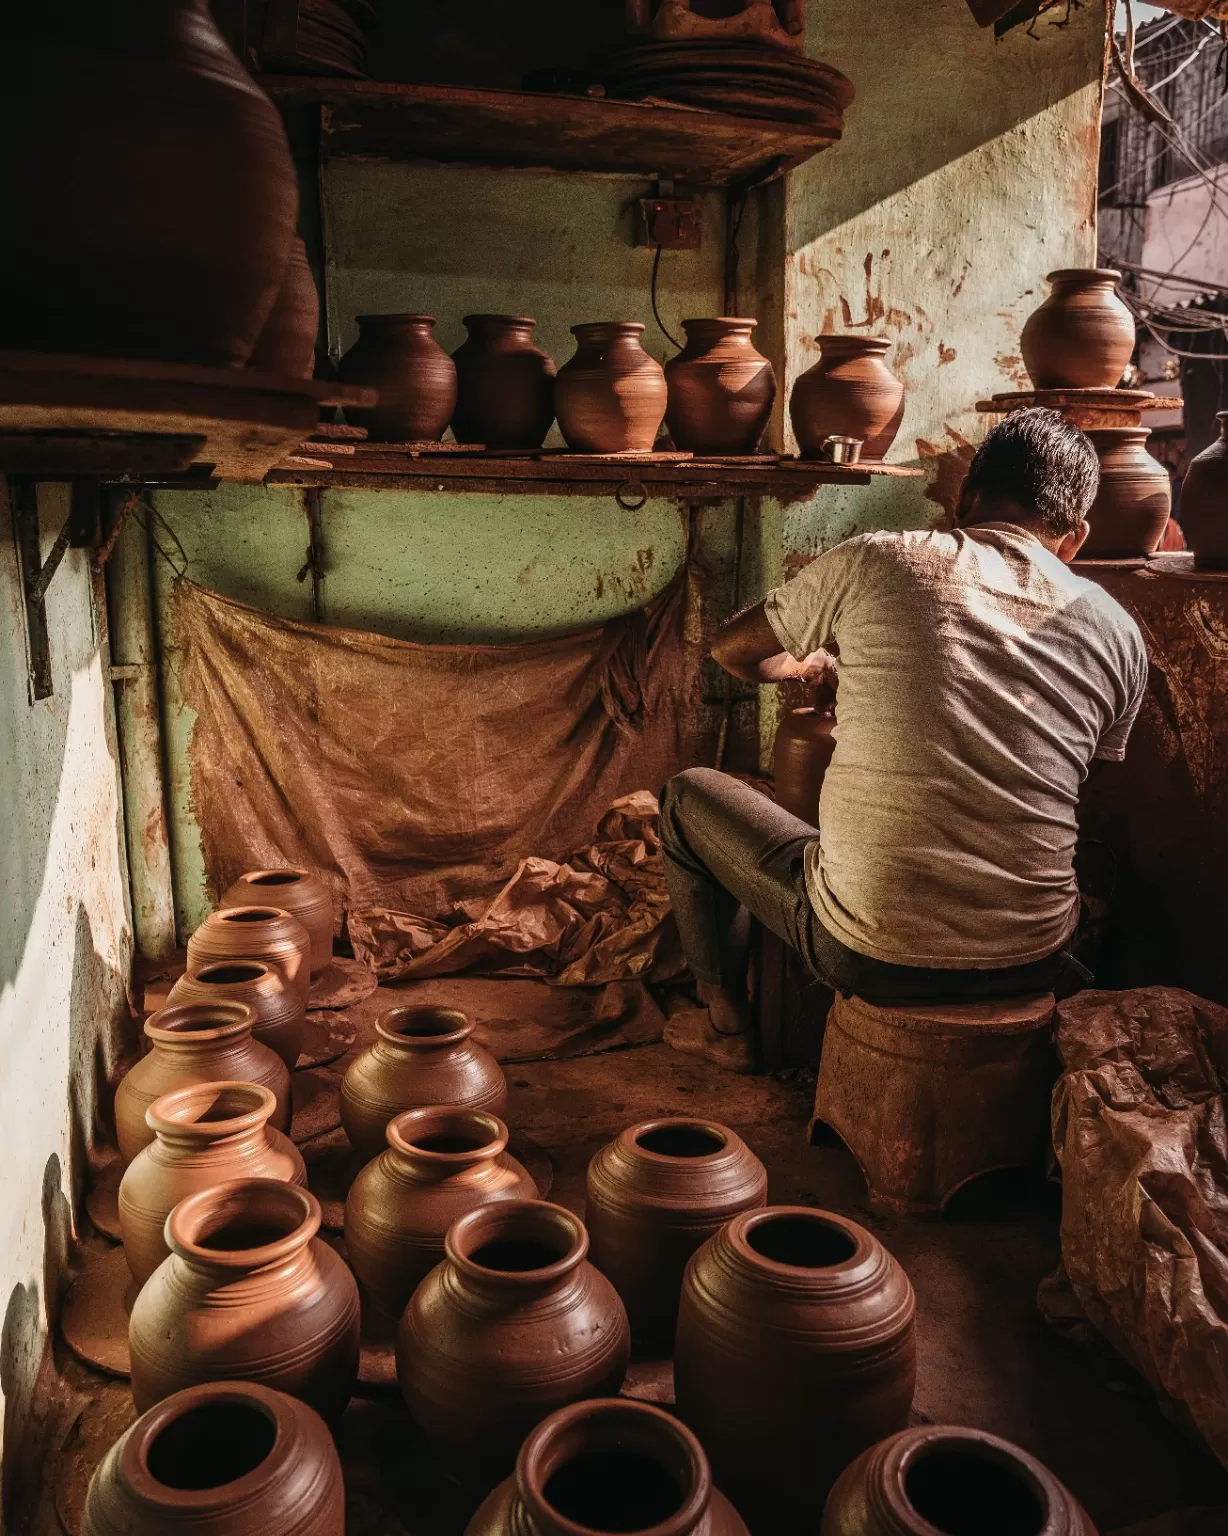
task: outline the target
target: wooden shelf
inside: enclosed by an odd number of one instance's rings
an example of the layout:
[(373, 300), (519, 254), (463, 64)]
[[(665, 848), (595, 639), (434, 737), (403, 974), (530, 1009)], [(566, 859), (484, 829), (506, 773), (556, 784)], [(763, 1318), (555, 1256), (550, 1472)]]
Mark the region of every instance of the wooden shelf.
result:
[(841, 137), (839, 119), (819, 129), (667, 104), (435, 85), (390, 83), (284, 76), (260, 76), (257, 81), (282, 109), (320, 106), (324, 154), (374, 156), (395, 160), (675, 178), (701, 186), (765, 180), (812, 157)]
[(1018, 410), (1034, 406), (1046, 407), (1057, 411), (1082, 429), (1142, 425), (1144, 412), (1177, 409), (1183, 404), (1179, 398), (1158, 396), (1146, 390), (1105, 388), (1069, 388), (1003, 392), (976, 403), (976, 409), (979, 413), (1006, 415)]

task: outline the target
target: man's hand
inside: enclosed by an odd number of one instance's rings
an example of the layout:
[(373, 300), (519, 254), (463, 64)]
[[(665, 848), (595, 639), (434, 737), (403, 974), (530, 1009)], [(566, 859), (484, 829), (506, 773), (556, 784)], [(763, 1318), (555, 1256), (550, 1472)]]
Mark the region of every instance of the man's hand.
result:
[(798, 678), (813, 685), (835, 685), (836, 670), (833, 658), (828, 652), (819, 649), (800, 661), (780, 649), (780, 643), (770, 625), (761, 602), (731, 619), (718, 632), (711, 651), (712, 658), (725, 670), (741, 680), (757, 683), (775, 683)]

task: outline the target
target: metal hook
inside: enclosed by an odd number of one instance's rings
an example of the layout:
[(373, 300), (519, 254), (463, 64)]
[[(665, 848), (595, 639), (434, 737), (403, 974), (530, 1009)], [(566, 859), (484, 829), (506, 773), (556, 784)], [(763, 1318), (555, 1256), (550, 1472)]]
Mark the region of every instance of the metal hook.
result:
[[(648, 493), (640, 481), (628, 480), (618, 487), (615, 493), (615, 498), (618, 504), (623, 510), (630, 511), (638, 510), (643, 507), (648, 499)], [(633, 496), (638, 493), (639, 499), (634, 501), (625, 499), (624, 493), (629, 491)]]

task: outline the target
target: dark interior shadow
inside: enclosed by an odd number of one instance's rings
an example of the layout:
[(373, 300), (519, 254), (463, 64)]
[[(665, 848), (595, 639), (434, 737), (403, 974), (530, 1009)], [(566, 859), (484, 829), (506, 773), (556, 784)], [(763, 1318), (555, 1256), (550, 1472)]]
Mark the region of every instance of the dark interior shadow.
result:
[(966, 1182), (949, 1198), (943, 1210), (943, 1219), (949, 1222), (975, 1224), (1017, 1220), (1024, 1217), (1049, 1216), (1056, 1222), (1060, 1218), (1061, 1200), (1060, 1186), (1047, 1178), (1042, 1170), (1034, 1168), (999, 1168), (977, 1175)]

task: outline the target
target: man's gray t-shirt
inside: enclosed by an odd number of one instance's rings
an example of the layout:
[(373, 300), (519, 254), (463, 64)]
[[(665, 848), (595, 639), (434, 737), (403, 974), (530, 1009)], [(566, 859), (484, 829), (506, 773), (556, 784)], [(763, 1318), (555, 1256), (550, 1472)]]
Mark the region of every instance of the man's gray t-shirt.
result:
[(1018, 525), (991, 523), (951, 532), (876, 533), (852, 538), (829, 551), (765, 600), (765, 613), (782, 646), (799, 660), (818, 648), (839, 647), (838, 743), (821, 792), (820, 837), (807, 848), (806, 885), (819, 918), (834, 936), (859, 953), (894, 964), (949, 968), (1002, 968), (1044, 958), (1063, 946), (1077, 924), (1078, 894), (1073, 868), (1077, 798), (1092, 757), (1120, 759), (1145, 688), (1149, 664), (1135, 621), (1103, 589), (1079, 576)]

